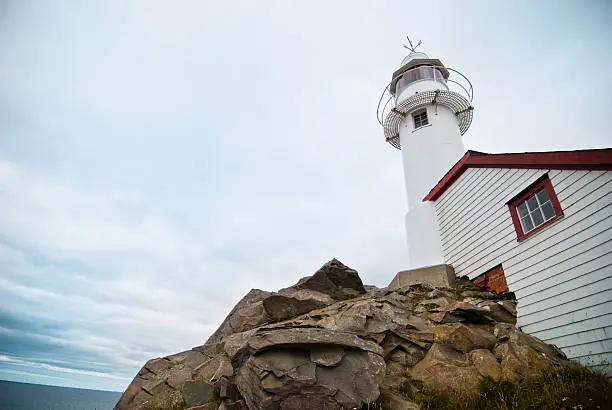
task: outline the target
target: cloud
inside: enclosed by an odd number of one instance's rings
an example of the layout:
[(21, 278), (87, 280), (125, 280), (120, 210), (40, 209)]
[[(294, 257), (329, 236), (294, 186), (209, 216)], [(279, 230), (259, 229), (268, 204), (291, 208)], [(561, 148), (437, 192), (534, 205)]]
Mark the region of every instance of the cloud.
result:
[(6, 356), (4, 355), (0, 355), (0, 362), (21, 366), (25, 366), (33, 368), (37, 368), (62, 373), (71, 373), (111, 379), (125, 380), (129, 380), (128, 378), (115, 376), (116, 375), (101, 372), (89, 371), (47, 364), (25, 359)]
[[(473, 2), (428, 4), (360, 2), (136, 2), (70, 4), (9, 2), (2, 6), (0, 37), (0, 124), (0, 354), (23, 363), (0, 361), (0, 374), (21, 375), (29, 381), (81, 387), (122, 389), (147, 359), (201, 345), (239, 298), (253, 287), (274, 290), (294, 283), (334, 256), (357, 269), (366, 283), (384, 286), (406, 263), (403, 217), (406, 210), (400, 154), (388, 146), (374, 117), (380, 92), (403, 56), (400, 44), (407, 26), (411, 35), (423, 37), (425, 50), (468, 75), (476, 88), (475, 121), (465, 140), (468, 147), (492, 152), (595, 147), (607, 144), (610, 132), (604, 111), (612, 80), (606, 72), (577, 76), (574, 60), (605, 68), (610, 61), (607, 5), (573, 9), (519, 2), (511, 7)], [(573, 116), (591, 121), (562, 121), (571, 105)]]
[(0, 373), (12, 375), (25, 376), (33, 377), (38, 378), (49, 379), (62, 380), (66, 380), (65, 378), (56, 376), (51, 376), (38, 373), (35, 373), (17, 370), (9, 369), (0, 369)]
[[(37, 354), (38, 359), (59, 358), (80, 369), (79, 376), (89, 376), (92, 381), (78, 386), (122, 389), (101, 380), (95, 369), (105, 369), (123, 379), (128, 378), (148, 359), (201, 344), (216, 327), (236, 300), (252, 287), (277, 288), (291, 284), (299, 277), (309, 274), (327, 259), (337, 255), (330, 252), (306, 258), (304, 254), (320, 252), (318, 245), (325, 243), (344, 242), (352, 232), (334, 231), (335, 220), (329, 216), (330, 229), (326, 229), (311, 215), (307, 220), (291, 221), (296, 208), (305, 215), (313, 211), (324, 212), (324, 203), (319, 199), (287, 204), (275, 217), (284, 219), (288, 225), (267, 227), (267, 222), (233, 210), (227, 216), (229, 223), (225, 231), (215, 231), (215, 238), (193, 235), (189, 229), (161, 215), (149, 217), (147, 206), (139, 216), (141, 223), (136, 223), (122, 203), (106, 200), (114, 193), (78, 185), (74, 182), (29, 172), (12, 163), (2, 162), (3, 208), (13, 210), (0, 216), (4, 239), (0, 240), (0, 258), (6, 274), (0, 279), (0, 295), (5, 302), (5, 314), (0, 317), (2, 346), (6, 348), (4, 353)], [(309, 223), (316, 242), (308, 243), (302, 237)], [(395, 248), (401, 254), (403, 243), (400, 230)], [(252, 203), (262, 214), (267, 202)], [(40, 362), (28, 361), (27, 366), (40, 369)], [(228, 278), (241, 285), (228, 287)], [(281, 252), (276, 238), (284, 238)], [(60, 371), (48, 364), (43, 369)], [(293, 272), (284, 279), (284, 272)]]

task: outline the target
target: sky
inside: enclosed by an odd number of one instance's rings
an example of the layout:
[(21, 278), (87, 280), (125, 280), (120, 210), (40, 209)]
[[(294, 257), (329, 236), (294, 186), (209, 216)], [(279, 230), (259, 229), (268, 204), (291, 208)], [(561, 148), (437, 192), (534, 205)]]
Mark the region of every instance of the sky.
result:
[(147, 360), (202, 345), (234, 305), (251, 288), (278, 290), (313, 272), (333, 256), (359, 271), (364, 283), (383, 287), (408, 263), (403, 219), (406, 206), (400, 153), (387, 144), (376, 118), (377, 99), (407, 51), (401, 47), (406, 33), (424, 42), (420, 49), (466, 75), (474, 86), (474, 121), (464, 138), (465, 148), (494, 153), (612, 147), (612, 128), (609, 117), (612, 106), (612, 6), (606, 1), (530, 1), (234, 1), (34, 1), (0, 0), (0, 357), (0, 379), (76, 387), (122, 391)]

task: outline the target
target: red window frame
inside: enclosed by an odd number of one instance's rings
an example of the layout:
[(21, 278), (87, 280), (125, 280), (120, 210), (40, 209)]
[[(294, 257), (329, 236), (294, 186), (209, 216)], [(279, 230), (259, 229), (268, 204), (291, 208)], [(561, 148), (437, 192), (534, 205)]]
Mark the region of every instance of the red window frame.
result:
[[(557, 197), (549, 177), (548, 174), (545, 174), (514, 197), (507, 203), (517, 235), (517, 240), (520, 241), (539, 231), (552, 223), (560, 217), (563, 216), (563, 211)], [(537, 192), (543, 188), (546, 189), (555, 213), (555, 215), (550, 219), (526, 233), (523, 230), (519, 217), (517, 209), (519, 205)]]

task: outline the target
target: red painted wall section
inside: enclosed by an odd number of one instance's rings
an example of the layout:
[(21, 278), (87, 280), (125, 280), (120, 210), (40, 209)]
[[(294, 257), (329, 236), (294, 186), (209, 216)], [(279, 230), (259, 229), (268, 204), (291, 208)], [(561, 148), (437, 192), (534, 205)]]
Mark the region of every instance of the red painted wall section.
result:
[(493, 291), (497, 293), (502, 293), (508, 291), (505, 275), (502, 265), (499, 265), (474, 279), (473, 282), (479, 286), (490, 291)]

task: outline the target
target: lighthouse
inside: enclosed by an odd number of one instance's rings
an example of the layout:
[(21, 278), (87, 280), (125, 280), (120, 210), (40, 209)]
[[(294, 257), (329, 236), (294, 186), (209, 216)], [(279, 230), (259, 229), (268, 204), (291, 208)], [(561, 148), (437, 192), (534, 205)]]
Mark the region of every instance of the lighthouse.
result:
[(472, 105), (473, 91), (470, 81), (457, 70), (447, 67), (438, 59), (432, 58), (413, 47), (409, 39), (409, 54), (403, 59), (399, 68), (393, 74), (380, 99), (377, 114), (379, 122), (383, 128), (386, 141), (393, 147), (401, 151), (408, 204), (408, 210), (405, 217), (409, 259), (409, 269), (444, 264), (444, 259), (435, 210), (431, 202), (422, 200), (445, 174), (465, 153), (462, 137), (471, 125), (473, 111)]

